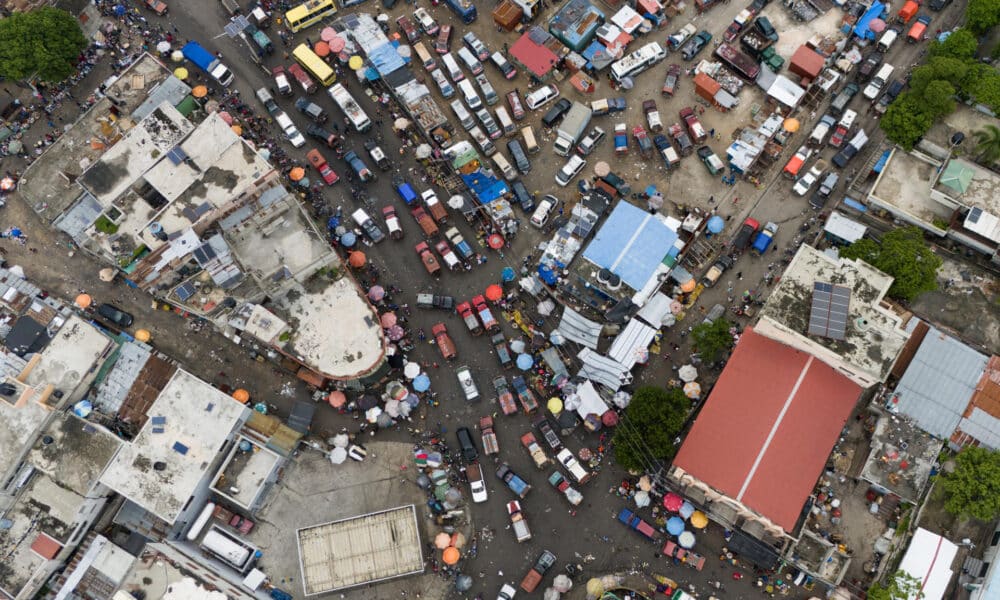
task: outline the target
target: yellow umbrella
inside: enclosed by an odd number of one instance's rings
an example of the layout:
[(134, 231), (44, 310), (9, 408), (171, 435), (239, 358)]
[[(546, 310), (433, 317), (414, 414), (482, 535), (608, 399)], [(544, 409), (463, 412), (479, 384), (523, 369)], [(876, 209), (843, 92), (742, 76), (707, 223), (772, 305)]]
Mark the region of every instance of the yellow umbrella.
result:
[(549, 411), (555, 415), (558, 415), (563, 409), (563, 403), (559, 397), (553, 397), (548, 400), (547, 407)]
[(797, 119), (793, 118), (789, 118), (784, 121), (783, 126), (786, 131), (794, 133), (800, 128), (800, 123)]
[(601, 595), (605, 590), (604, 586), (600, 578), (593, 578), (588, 581), (586, 585), (586, 589), (588, 596), (593, 597), (597, 597)]
[(357, 55), (353, 55), (349, 60), (348, 64), (350, 69), (355, 71), (361, 68), (364, 62), (362, 58)]
[(233, 125), (232, 124), (231, 129), (237, 136), (241, 136), (243, 132), (242, 127), (238, 125)]
[(189, 74), (187, 69), (183, 67), (178, 67), (174, 72), (174, 76), (178, 79), (182, 80), (186, 80), (188, 78)]
[(143, 329), (138, 329), (135, 334), (135, 339), (141, 342), (145, 343), (150, 341), (151, 337), (151, 333), (147, 330)]
[(700, 529), (705, 527), (708, 525), (708, 521), (707, 517), (703, 512), (699, 511), (695, 511), (690, 518), (690, 522), (693, 527)]

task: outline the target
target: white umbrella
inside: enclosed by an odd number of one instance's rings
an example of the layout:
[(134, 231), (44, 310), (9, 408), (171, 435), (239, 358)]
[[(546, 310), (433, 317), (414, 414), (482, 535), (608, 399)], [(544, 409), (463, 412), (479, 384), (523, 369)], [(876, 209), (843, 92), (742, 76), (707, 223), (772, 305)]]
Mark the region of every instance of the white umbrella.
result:
[(333, 445), (337, 448), (346, 448), (350, 443), (349, 437), (346, 433), (342, 433), (337, 435), (333, 438)]
[(407, 118), (400, 117), (395, 120), (393, 125), (396, 130), (404, 130), (409, 127), (411, 123)]
[(424, 159), (430, 156), (432, 152), (432, 147), (428, 144), (420, 144), (415, 150), (415, 158), (420, 159)]
[(510, 350), (516, 354), (523, 353), (525, 349), (525, 342), (522, 340), (515, 340), (510, 343)]
[(406, 378), (411, 380), (420, 374), (421, 368), (419, 364), (414, 362), (408, 362), (404, 367), (404, 374)]
[(695, 536), (692, 532), (685, 530), (678, 537), (678, 544), (683, 548), (688, 549), (692, 548), (695, 544)]
[(540, 315), (544, 316), (548, 316), (552, 314), (556, 307), (552, 300), (545, 300), (537, 305), (537, 311)]
[(581, 405), (581, 400), (577, 394), (571, 394), (564, 399), (564, 410), (569, 411), (576, 411)]
[(165, 53), (170, 51), (171, 47), (171, 43), (165, 40), (158, 42), (156, 47), (157, 51), (161, 53)]
[(554, 578), (552, 586), (553, 588), (562, 593), (568, 592), (573, 586), (573, 582), (567, 575), (563, 574), (559, 574)]
[(458, 210), (462, 208), (465, 203), (465, 198), (461, 195), (455, 195), (450, 197), (447, 203), (452, 209)]
[(412, 410), (412, 406), (407, 402), (399, 402), (399, 410), (400, 416), (406, 417), (410, 414)]
[(411, 48), (407, 45), (401, 45), (397, 48), (397, 52), (400, 56), (405, 58), (411, 56)]
[(637, 507), (642, 508), (647, 506), (650, 504), (651, 500), (648, 492), (641, 490), (635, 493), (633, 498)]
[(612, 402), (618, 407), (622, 409), (626, 408), (630, 403), (631, 399), (631, 395), (627, 392), (623, 391), (619, 391), (613, 396)]
[(331, 452), (329, 456), (332, 463), (335, 464), (342, 464), (346, 460), (348, 455), (346, 449), (341, 447), (335, 447)]
[(382, 23), (388, 23), (390, 18), (388, 14), (382, 13), (381, 13), (376, 18), (377, 22)]
[(171, 60), (174, 62), (182, 62), (184, 59), (183, 53), (179, 50), (175, 50), (171, 55)]
[(366, 420), (371, 423), (375, 423), (382, 412), (381, 408), (376, 406), (370, 409), (366, 413)]
[(553, 587), (548, 587), (550, 588), (546, 588), (543, 594), (543, 600), (560, 600), (561, 596), (561, 593)]
[(681, 380), (685, 382), (689, 382), (694, 381), (697, 377), (697, 372), (696, 368), (692, 365), (688, 364), (681, 367), (678, 372), (678, 375)]
[(385, 405), (385, 411), (390, 417), (395, 418), (400, 415), (400, 409), (401, 403), (396, 400), (388, 400)]
[(672, 314), (668, 312), (661, 320), (662, 326), (668, 327), (673, 326), (676, 322), (676, 317)]

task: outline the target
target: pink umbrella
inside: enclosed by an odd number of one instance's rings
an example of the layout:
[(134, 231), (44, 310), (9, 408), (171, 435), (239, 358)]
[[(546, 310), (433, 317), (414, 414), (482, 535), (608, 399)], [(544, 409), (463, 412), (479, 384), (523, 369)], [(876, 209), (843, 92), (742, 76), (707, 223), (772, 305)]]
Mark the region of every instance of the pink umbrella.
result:
[(601, 419), (604, 426), (611, 427), (617, 425), (618, 421), (618, 416), (616, 412), (612, 410), (609, 410), (602, 415)]
[(337, 37), (337, 32), (331, 27), (326, 27), (321, 31), (320, 35), (320, 39), (328, 42), (332, 39)]
[(395, 314), (391, 312), (389, 312), (382, 315), (380, 319), (383, 328), (390, 328), (397, 324), (397, 318)]
[(678, 512), (683, 504), (683, 498), (676, 493), (670, 492), (664, 496), (663, 503), (664, 508), (672, 512)]
[(886, 22), (881, 19), (873, 19), (869, 24), (869, 28), (872, 32), (877, 33), (883, 32), (886, 28)]
[(339, 37), (334, 37), (327, 41), (331, 52), (335, 53), (339, 53), (343, 51), (346, 45), (346, 39)]
[(221, 119), (228, 125), (232, 125), (233, 121), (233, 117), (229, 113), (225, 111), (220, 111), (218, 114)]
[(368, 296), (371, 301), (375, 302), (379, 302), (384, 298), (385, 294), (385, 290), (380, 286), (377, 285), (370, 288), (368, 292)]
[(397, 341), (401, 339), (405, 336), (405, 332), (403, 328), (398, 325), (394, 325), (388, 329), (387, 334), (391, 341)]
[(328, 398), (328, 402), (332, 407), (339, 408), (343, 406), (346, 402), (346, 396), (343, 392), (339, 391), (334, 391), (329, 394)]

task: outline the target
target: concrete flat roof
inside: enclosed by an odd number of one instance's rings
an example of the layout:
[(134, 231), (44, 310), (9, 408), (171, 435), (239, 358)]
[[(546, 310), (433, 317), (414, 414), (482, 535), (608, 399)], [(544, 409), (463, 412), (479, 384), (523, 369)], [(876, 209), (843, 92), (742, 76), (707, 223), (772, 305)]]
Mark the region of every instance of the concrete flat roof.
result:
[(35, 364), (26, 378), (25, 383), (30, 386), (42, 386), (50, 384), (70, 396), (91, 369), (110, 349), (112, 342), (105, 334), (73, 313), (66, 321), (42, 352), (40, 361)]
[(51, 412), (36, 402), (30, 400), (21, 406), (17, 406), (0, 397), (0, 464), (5, 469), (13, 467), (28, 445)]
[(105, 468), (125, 442), (101, 427), (97, 427), (84, 420), (65, 412), (58, 412), (29, 450), (26, 461), (40, 471), (50, 476), (63, 487), (81, 496), (87, 495)]
[[(276, 301), (298, 325), (286, 347), (287, 351), (315, 369), (332, 378), (350, 378), (367, 373), (379, 365), (385, 354), (384, 334), (376, 313), (353, 280), (347, 276), (342, 276), (332, 282), (324, 277), (315, 279), (315, 286), (309, 284), (292, 289), (286, 296)], [(331, 324), (336, 324), (336, 329), (331, 328)]]
[(215, 459), (222, 445), (238, 425), (244, 420), (250, 409), (214, 387), (183, 370), (177, 370), (147, 412), (148, 419), (134, 440), (123, 446), (100, 479), (103, 483), (168, 523), (173, 523)]
[(421, 572), (423, 571), (423, 556), (415, 505), (408, 505), (299, 529), (296, 533), (304, 588), (307, 596), (335, 591)]
[(940, 230), (943, 235), (944, 230), (934, 225), (934, 219), (942, 220), (946, 223), (950, 221), (952, 211), (930, 197), (930, 191), (936, 177), (938, 166), (899, 149), (894, 148), (882, 172), (868, 196), (869, 202), (881, 207), (914, 224), (924, 227), (932, 227)]
[[(269, 477), (281, 460), (280, 456), (249, 438), (241, 436), (220, 468), (211, 487), (219, 494), (249, 510), (254, 506), (265, 486)], [(238, 446), (245, 441), (251, 445), (249, 451), (244, 451)]]

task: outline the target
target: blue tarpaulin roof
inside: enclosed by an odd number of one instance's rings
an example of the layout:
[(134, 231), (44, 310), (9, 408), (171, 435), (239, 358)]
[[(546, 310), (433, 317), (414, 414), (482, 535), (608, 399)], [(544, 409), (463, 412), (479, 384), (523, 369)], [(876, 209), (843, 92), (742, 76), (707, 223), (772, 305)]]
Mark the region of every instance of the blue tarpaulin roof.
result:
[(620, 202), (613, 211), (584, 252), (584, 258), (599, 267), (607, 269), (621, 278), (625, 284), (635, 290), (642, 289), (678, 239), (677, 233), (670, 229), (654, 215), (626, 202)]
[(875, 39), (876, 34), (869, 29), (869, 24), (875, 19), (880, 17), (885, 12), (885, 6), (880, 2), (874, 2), (869, 9), (856, 24), (854, 28), (854, 34), (863, 39)]
[(398, 69), (403, 67), (405, 63), (399, 54), (396, 47), (391, 43), (386, 43), (372, 50), (367, 57), (369, 61), (382, 76), (387, 75)]
[(500, 198), (509, 191), (505, 182), (494, 177), (487, 175), (482, 170), (478, 170), (472, 173), (462, 175), (463, 180), (481, 203), (488, 204)]

